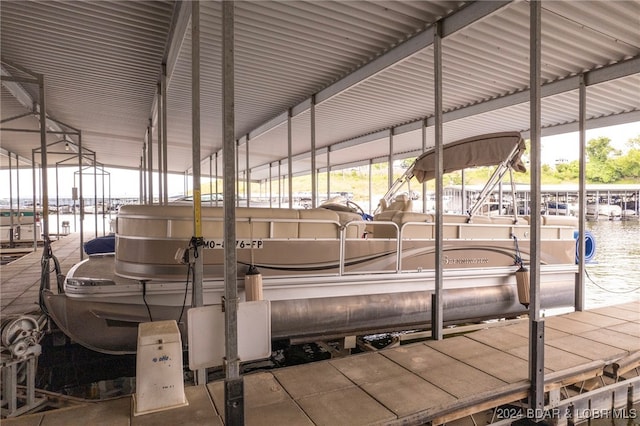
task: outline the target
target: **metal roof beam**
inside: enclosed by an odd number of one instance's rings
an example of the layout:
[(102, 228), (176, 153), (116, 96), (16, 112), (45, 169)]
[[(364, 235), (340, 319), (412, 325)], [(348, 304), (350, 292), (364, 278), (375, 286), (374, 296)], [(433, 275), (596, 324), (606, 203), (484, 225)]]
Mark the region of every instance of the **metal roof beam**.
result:
[[(4, 66), (0, 66), (0, 74), (2, 78), (2, 83), (17, 101), (26, 109), (31, 113), (25, 114), (26, 115), (32, 114), (37, 115), (40, 113), (40, 104), (34, 100), (27, 90), (19, 83), (20, 81), (32, 84), (38, 84), (38, 79), (33, 79), (16, 77), (6, 70)], [(50, 129), (47, 133), (53, 133), (71, 135), (77, 135), (81, 132), (72, 126), (50, 117), (45, 110), (46, 122), (46, 127)], [(3, 59), (7, 64), (28, 74), (33, 74), (31, 71), (13, 64)], [(63, 127), (70, 129), (66, 131)], [(39, 130), (34, 130), (38, 132)]]
[[(363, 82), (388, 68), (409, 58), (433, 44), (435, 26), (431, 25), (430, 27), (395, 47), (354, 71), (345, 77), (317, 93), (315, 97), (317, 105)], [(451, 35), (471, 24), (492, 14), (512, 1), (481, 1), (472, 3), (458, 12), (442, 19), (443, 37)]]
[[(444, 122), (447, 122), (508, 107), (527, 102), (529, 101), (529, 89), (519, 92), (496, 98), (483, 102), (444, 113)], [(591, 86), (612, 80), (629, 76), (640, 73), (640, 57), (636, 57), (631, 59), (591, 71), (585, 72), (585, 81), (587, 86)], [(579, 84), (579, 76), (573, 76), (563, 79), (548, 83), (543, 85), (541, 91), (541, 97), (547, 97), (567, 92), (574, 90), (578, 90)], [(417, 130), (420, 127), (422, 119), (396, 128), (394, 134), (403, 133), (398, 131), (401, 127), (405, 131)], [(427, 119), (427, 126), (432, 126), (434, 122), (433, 116)]]
[[(166, 66), (167, 84), (170, 84), (171, 78), (175, 68), (180, 52), (182, 46), (184, 42), (188, 31), (191, 18), (191, 11), (190, 2), (178, 1), (175, 3), (173, 16), (166, 43), (163, 58), (163, 62)], [(157, 120), (158, 106), (158, 97), (156, 93), (152, 103), (150, 116), (155, 124)], [(158, 76), (158, 83), (162, 78), (162, 66)]]
[(362, 144), (371, 142), (382, 139), (388, 139), (391, 133), (391, 129), (386, 129), (380, 131), (364, 135), (344, 141), (333, 144), (329, 146), (329, 151), (333, 152), (342, 149), (344, 149)]
[[(411, 57), (426, 48), (433, 44), (433, 25), (403, 42), (315, 94), (316, 104), (317, 105), (365, 81), (392, 66)], [(511, 2), (511, 0), (505, 1), (477, 1), (470, 4), (461, 10), (442, 19), (443, 37), (450, 35), (479, 20), (491, 15)], [(254, 138), (286, 122), (286, 112), (256, 128), (250, 135)], [(311, 97), (292, 107), (292, 116), (298, 115), (310, 109), (311, 105)]]
[[(3, 78), (2, 79), (2, 85), (13, 95), (15, 99), (29, 111), (35, 112), (34, 101), (28, 92), (24, 88), (21, 84), (16, 81), (11, 81), (4, 78), (5, 77), (13, 77), (12, 74), (7, 71), (4, 66), (0, 66), (0, 74)], [(37, 84), (37, 81), (34, 82)]]
[[(529, 89), (521, 91), (444, 113), (443, 122), (449, 122), (489, 112), (527, 102), (529, 101)], [(590, 86), (640, 73), (640, 57), (635, 57), (615, 64), (593, 70), (585, 73), (585, 82)], [(409, 123), (342, 141), (337, 142), (328, 146), (329, 151), (333, 152), (381, 139), (388, 138), (390, 133), (397, 135), (414, 131), (420, 130), (424, 119), (420, 119)], [(540, 94), (543, 98), (579, 89), (579, 76), (573, 76), (563, 79), (548, 83), (542, 86)], [(640, 120), (640, 112), (636, 111), (605, 117), (594, 118), (587, 121), (587, 128), (589, 129), (626, 123)], [(542, 136), (548, 136), (568, 132), (577, 131), (577, 122), (542, 128)], [(309, 152), (299, 154), (294, 158), (298, 160), (311, 157)], [(419, 154), (420, 150), (394, 154), (410, 156)], [(434, 117), (428, 117), (425, 124), (429, 127), (434, 126)], [(388, 161), (388, 157), (372, 158), (373, 163)], [(523, 136), (527, 136), (528, 132), (523, 132)], [(342, 167), (350, 164), (341, 164)], [(329, 168), (334, 169), (334, 164)]]

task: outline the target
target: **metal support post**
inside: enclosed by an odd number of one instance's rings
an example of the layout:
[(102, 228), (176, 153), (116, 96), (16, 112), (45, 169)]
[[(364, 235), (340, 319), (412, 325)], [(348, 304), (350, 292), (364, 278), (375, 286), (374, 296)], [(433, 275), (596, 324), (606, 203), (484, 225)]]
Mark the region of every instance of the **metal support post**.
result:
[[(197, 253), (202, 245), (201, 203), (200, 162), (200, 47), (200, 35), (199, 2), (193, 1), (192, 6), (192, 157), (193, 207), (193, 230), (192, 247)], [(203, 256), (199, 255), (195, 257), (193, 272), (192, 307), (203, 307)], [(197, 370), (195, 374), (196, 384), (206, 384), (206, 369), (202, 368)]]
[(148, 149), (148, 183), (149, 191), (148, 189), (149, 200), (149, 204), (153, 204), (154, 200), (153, 189), (153, 148), (152, 125), (152, 121), (153, 120), (149, 119), (149, 124), (147, 133), (148, 141), (147, 145)]
[(544, 414), (544, 343), (545, 339), (544, 320), (538, 319), (530, 322), (531, 331), (529, 337), (535, 340), (530, 342), (529, 365), (529, 376), (531, 379), (530, 402), (530, 407), (535, 414), (535, 419), (540, 419)]
[(222, 36), (223, 108), (223, 136), (224, 158), (224, 206), (225, 220), (224, 224), (225, 288), (225, 338), (226, 342), (225, 353), (225, 423), (232, 426), (244, 424), (244, 394), (243, 379), (239, 372), (237, 314), (238, 304), (237, 273), (237, 257), (235, 247), (236, 234), (235, 223), (236, 216), (234, 198), (234, 180), (236, 176), (235, 164), (236, 154), (235, 150), (234, 69), (234, 2), (225, 0), (222, 4), (222, 26), (223, 32)]
[(250, 145), (249, 147), (250, 141), (249, 136), (247, 133), (246, 138), (245, 148), (246, 146), (245, 153), (245, 176), (246, 178), (245, 183), (245, 187), (247, 202), (247, 207), (250, 207), (251, 193), (251, 175), (249, 158), (250, 152)]
[(311, 136), (310, 134), (311, 146), (311, 208), (315, 208), (317, 204), (317, 198), (318, 194), (317, 187), (316, 154), (316, 99), (315, 95), (312, 95), (311, 100), (310, 122)]
[(530, 298), (529, 315), (530, 319), (529, 354), (530, 406), (534, 413), (542, 413), (544, 405), (544, 325), (540, 313), (540, 226), (541, 218), (539, 214), (541, 201), (540, 192), (541, 143), (540, 139), (541, 131), (541, 100), (540, 96), (541, 76), (541, 1), (531, 1), (530, 6), (530, 108), (531, 150), (531, 197), (530, 252)]
[(579, 189), (578, 200), (579, 204), (578, 213), (579, 221), (578, 244), (579, 261), (578, 262), (578, 272), (576, 277), (575, 290), (575, 300), (574, 307), (576, 311), (580, 311), (584, 310), (585, 304), (585, 284), (584, 280), (585, 274), (585, 229), (586, 207), (586, 152), (585, 148), (586, 140), (586, 87), (584, 79), (584, 75), (581, 75), (579, 86)]
[(167, 78), (167, 73), (166, 64), (162, 64), (162, 76), (161, 80), (162, 92), (162, 148), (163, 169), (164, 193), (163, 192), (164, 200), (164, 204), (168, 204), (168, 168), (167, 147), (168, 143), (167, 128)]
[[(48, 174), (47, 151), (46, 113), (45, 90), (44, 76), (40, 74), (38, 76), (40, 111), (41, 160), (42, 178), (42, 215), (41, 222), (43, 238), (46, 245), (49, 240), (49, 211), (48, 188)], [(35, 240), (38, 237), (37, 232), (36, 217), (34, 212), (34, 230)], [(37, 243), (35, 243), (35, 248), (37, 248)]]
[[(158, 82), (157, 87), (157, 97), (158, 109), (157, 113), (158, 121), (157, 137), (158, 159), (158, 204), (161, 205), (164, 203), (164, 195), (163, 195), (165, 188), (163, 188), (163, 166), (162, 157), (163, 153), (162, 148), (162, 130), (163, 132), (162, 123), (162, 118), (163, 118), (161, 113), (163, 100), (161, 96), (161, 84), (162, 83)], [(150, 119), (151, 123), (152, 126), (152, 121)]]
[(289, 208), (293, 208), (293, 185), (292, 180), (293, 176), (292, 169), (292, 121), (292, 109), (289, 109), (287, 117), (287, 134), (288, 152), (287, 163), (288, 167), (287, 172), (288, 196), (288, 200)]
[(443, 287), (443, 208), (442, 204), (443, 198), (442, 176), (443, 174), (443, 136), (442, 132), (443, 126), (442, 107), (443, 103), (442, 99), (443, 95), (442, 90), (442, 50), (441, 23), (437, 22), (434, 28), (434, 53), (435, 127), (435, 137), (436, 187), (435, 191), (436, 205), (435, 238), (436, 247), (435, 258), (435, 297), (432, 306), (433, 315), (432, 330), (432, 338), (436, 340), (443, 340), (443, 297), (442, 293)]

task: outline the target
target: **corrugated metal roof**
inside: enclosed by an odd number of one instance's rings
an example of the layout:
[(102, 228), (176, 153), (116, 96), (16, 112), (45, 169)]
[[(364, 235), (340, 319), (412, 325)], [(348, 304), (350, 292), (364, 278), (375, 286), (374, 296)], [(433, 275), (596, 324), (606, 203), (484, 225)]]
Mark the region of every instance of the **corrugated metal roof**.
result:
[[(433, 50), (427, 42), (413, 54), (408, 47), (421, 43), (435, 22), (446, 18), (452, 25), (469, 18), (469, 25), (443, 38), (445, 141), (484, 132), (528, 129), (529, 43), (529, 2), (388, 1), (244, 1), (235, 3), (236, 133), (241, 142), (239, 169), (245, 169), (246, 138), (248, 134), (252, 178), (263, 179), (287, 154), (286, 111), (293, 108), (292, 133), (295, 171), (310, 170), (310, 114), (306, 106), (311, 96), (348, 83), (316, 106), (317, 167), (326, 167), (326, 148), (332, 165), (345, 164), (388, 156), (389, 140), (379, 137), (360, 143), (360, 136), (394, 128), (394, 150), (399, 156), (419, 150), (422, 141), (418, 122), (433, 117)], [(169, 169), (181, 173), (191, 166), (191, 25), (180, 26), (190, 4), (171, 1), (5, 1), (0, 4), (2, 58), (46, 76), (47, 114), (82, 131), (82, 141), (105, 165), (138, 168), (147, 126), (152, 115), (162, 61), (169, 61), (168, 113)], [(640, 1), (607, 2), (544, 1), (542, 19), (542, 78), (546, 88), (554, 94), (543, 99), (542, 120), (546, 128), (566, 129), (577, 121), (577, 90), (572, 77), (585, 72), (589, 77), (587, 113), (593, 124), (638, 121), (640, 108)], [(201, 41), (202, 161), (221, 150), (221, 2), (201, 2)], [(38, 135), (2, 131), (2, 147), (28, 158), (40, 142)], [(2, 88), (2, 120), (29, 111)], [(400, 59), (360, 79), (370, 66), (396, 56)], [(37, 87), (24, 85), (26, 92), (37, 102)], [(15, 128), (18, 121), (2, 123), (3, 128)], [(427, 140), (433, 141), (432, 129), (427, 130)], [(23, 118), (34, 128), (35, 118)], [(281, 171), (286, 172), (287, 161), (282, 161)], [(61, 137), (49, 135), (51, 143)]]

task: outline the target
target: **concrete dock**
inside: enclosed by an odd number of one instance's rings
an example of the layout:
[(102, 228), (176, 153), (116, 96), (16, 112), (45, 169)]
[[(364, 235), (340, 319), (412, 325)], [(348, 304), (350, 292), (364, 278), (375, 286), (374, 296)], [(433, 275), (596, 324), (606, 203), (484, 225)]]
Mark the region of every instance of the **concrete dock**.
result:
[[(398, 347), (296, 366), (245, 375), (245, 423), (249, 425), (321, 425), (426, 424), (475, 424), (479, 417), (497, 422), (522, 402), (528, 396), (528, 322), (523, 321), (435, 341), (406, 344)], [(621, 413), (629, 418), (640, 414), (627, 408), (640, 399), (640, 300), (624, 304), (545, 318), (545, 388), (549, 396), (549, 409), (555, 423), (564, 424), (575, 422), (584, 412), (580, 407), (596, 407), (595, 401), (609, 407), (625, 406)], [(185, 390), (189, 406), (133, 417), (131, 396), (27, 415), (2, 421), (2, 425), (149, 425), (153, 424), (224, 425), (224, 382), (217, 381), (203, 386), (188, 386)], [(4, 273), (19, 268), (13, 264), (2, 266), (2, 309), (16, 313), (35, 306), (39, 281), (39, 251), (19, 260), (23, 272)], [(53, 250), (64, 266), (77, 262), (78, 241), (72, 235), (54, 243)], [(575, 399), (584, 391), (595, 392), (600, 397)]]

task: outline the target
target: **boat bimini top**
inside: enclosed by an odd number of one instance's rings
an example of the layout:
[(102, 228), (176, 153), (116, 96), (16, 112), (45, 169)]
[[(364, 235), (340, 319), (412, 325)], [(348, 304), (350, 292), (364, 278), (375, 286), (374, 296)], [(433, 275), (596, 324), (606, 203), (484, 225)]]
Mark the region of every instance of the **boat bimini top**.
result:
[[(449, 143), (443, 146), (443, 174), (467, 168), (486, 166), (498, 166), (477, 198), (476, 202), (467, 213), (471, 216), (479, 209), (491, 192), (507, 171), (525, 172), (526, 168), (521, 158), (526, 148), (524, 140), (519, 132), (503, 132), (476, 136)], [(380, 201), (376, 213), (381, 210), (381, 206), (390, 204), (401, 187), (413, 177), (420, 183), (434, 179), (436, 174), (436, 147), (432, 147), (419, 156), (403, 175), (397, 179)]]

